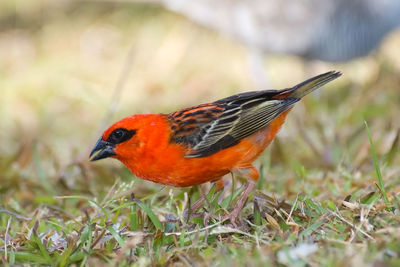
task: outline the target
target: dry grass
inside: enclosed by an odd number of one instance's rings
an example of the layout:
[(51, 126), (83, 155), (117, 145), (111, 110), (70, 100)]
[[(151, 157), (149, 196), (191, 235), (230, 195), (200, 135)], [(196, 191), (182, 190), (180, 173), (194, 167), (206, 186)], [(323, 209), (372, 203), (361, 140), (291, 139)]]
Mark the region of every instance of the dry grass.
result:
[[(308, 97), (293, 110), (278, 138), (256, 163), (263, 176), (242, 213), (243, 226), (241, 230), (229, 228), (226, 223), (210, 218), (205, 226), (203, 218), (183, 219), (182, 210), (199, 197), (199, 188), (173, 189), (137, 179), (118, 162), (111, 160), (89, 163), (86, 157), (103, 126), (132, 113), (168, 112), (179, 108), (210, 101), (239, 92), (254, 89), (246, 66), (245, 49), (229, 40), (157, 7), (124, 3), (61, 2), (43, 1), (4, 1), (0, 3), (0, 126), (0, 260), (2, 264), (91, 265), (221, 265), (322, 265), (399, 264), (400, 244), (399, 216), (400, 200), (399, 112), (400, 94), (400, 78), (399, 34), (392, 35), (372, 56), (341, 65), (330, 65), (321, 63), (305, 64), (297, 58), (272, 56), (264, 63), (272, 85), (277, 88), (290, 86), (312, 75), (332, 69), (341, 70), (345, 75), (313, 96)], [(217, 203), (218, 195), (209, 194), (203, 212), (221, 214), (233, 207), (229, 191), (221, 205)], [(368, 122), (376, 156), (372, 152), (364, 121)]]

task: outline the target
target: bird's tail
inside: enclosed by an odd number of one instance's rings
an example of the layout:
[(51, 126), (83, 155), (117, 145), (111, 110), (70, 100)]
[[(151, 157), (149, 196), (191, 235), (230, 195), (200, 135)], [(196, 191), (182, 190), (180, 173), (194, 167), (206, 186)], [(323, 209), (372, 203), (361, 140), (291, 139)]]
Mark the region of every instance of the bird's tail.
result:
[(284, 97), (297, 98), (301, 98), (329, 82), (343, 75), (339, 72), (335, 71), (331, 71), (326, 73), (325, 73), (311, 78), (297, 85), (290, 89), (289, 88), (289, 92), (284, 93)]

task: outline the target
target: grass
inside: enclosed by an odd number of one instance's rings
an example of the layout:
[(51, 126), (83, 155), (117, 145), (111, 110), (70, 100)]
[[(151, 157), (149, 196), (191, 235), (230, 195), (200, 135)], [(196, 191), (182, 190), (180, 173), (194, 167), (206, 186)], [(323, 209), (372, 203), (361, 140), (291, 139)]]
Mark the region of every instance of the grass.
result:
[[(398, 266), (400, 253), (400, 169), (398, 104), (400, 100), (399, 86), (400, 60), (397, 50), (400, 39), (398, 33), (386, 41), (377, 52), (369, 57), (345, 64), (307, 67), (298, 58), (270, 56), (264, 64), (275, 88), (287, 87), (309, 76), (332, 69), (341, 70), (345, 75), (315, 95), (309, 96), (293, 110), (278, 137), (256, 162), (261, 177), (241, 214), (242, 227), (236, 229), (218, 218), (233, 209), (241, 191), (241, 182), (235, 179), (223, 196), (211, 186), (178, 189), (158, 185), (138, 179), (119, 163), (110, 159), (91, 164), (87, 159), (88, 154), (103, 128), (114, 121), (129, 114), (165, 112), (216, 99), (253, 88), (246, 66), (245, 49), (227, 39), (156, 7), (143, 5), (77, 2), (57, 6), (41, 0), (25, 6), (25, 1), (19, 2), (16, 10), (10, 1), (4, 1), (0, 21), (0, 47), (14, 49), (9, 53), (1, 48), (0, 79), (3, 96), (0, 101), (0, 259), (2, 265), (24, 264), (66, 266), (120, 265), (145, 266), (199, 265), (232, 266), (381, 265)], [(201, 196), (202, 191), (208, 197), (199, 215), (187, 220), (183, 211)]]
[(389, 207), (392, 205), (391, 204), (389, 200), (385, 189), (379, 164), (372, 138), (368, 125), (366, 121), (364, 121), (366, 128), (367, 133), (371, 148), (371, 153), (373, 158), (374, 166), (376, 171), (378, 183), (377, 182), (377, 186), (382, 196), (387, 207)]

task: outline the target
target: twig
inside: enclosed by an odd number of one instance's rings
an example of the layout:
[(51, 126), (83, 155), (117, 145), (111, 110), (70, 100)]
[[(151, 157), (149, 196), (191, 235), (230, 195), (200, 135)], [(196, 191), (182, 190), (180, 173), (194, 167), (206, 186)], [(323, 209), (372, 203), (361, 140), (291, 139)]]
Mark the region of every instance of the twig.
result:
[(296, 199), (294, 203), (291, 208), (289, 215), (287, 217), (286, 224), (290, 223), (289, 222), (289, 220), (294, 221), (290, 219), (292, 218), (291, 217), (293, 213), (298, 201), (298, 196), (299, 196), (297, 193)]
[(219, 226), (214, 229), (212, 229), (216, 231), (212, 231), (211, 234), (215, 234), (232, 233), (236, 233), (241, 234), (245, 236), (247, 236), (255, 240), (257, 241), (255, 242), (260, 242), (264, 244), (268, 244), (270, 243), (262, 239), (258, 238), (258, 236), (252, 235), (246, 232), (242, 231), (238, 229), (225, 226)]
[(11, 220), (12, 217), (9, 217), (7, 224), (6, 230), (4, 238), (4, 243), (5, 255), (5, 259), (7, 262), (8, 254), (7, 256), (8, 250), (7, 252), (8, 242), (8, 231), (10, 226)]
[[(221, 221), (220, 221), (212, 225), (207, 226), (203, 228), (187, 232), (185, 232), (185, 235), (190, 235), (196, 233), (197, 233), (208, 230), (209, 229), (213, 228), (223, 223), (224, 221), (225, 220)], [(178, 236), (182, 235), (182, 232), (173, 232), (169, 233), (165, 233), (165, 236), (173, 235), (177, 235)]]
[[(369, 205), (368, 208), (366, 215), (364, 217), (364, 208), (361, 209), (360, 221), (360, 225), (359, 223), (358, 227), (354, 227), (356, 228), (356, 234), (360, 228), (361, 229), (367, 221), (367, 218), (371, 210), (372, 205)], [(352, 242), (352, 240), (353, 240), (355, 236), (353, 236), (353, 238), (349, 241)]]
[(120, 180), (118, 177), (114, 183), (103, 200), (100, 204), (102, 206), (103, 206), (107, 203), (109, 198), (111, 198), (112, 195), (114, 195), (116, 186), (119, 184)]
[(33, 218), (31, 217), (27, 217), (19, 214), (15, 212), (10, 211), (2, 208), (0, 208), (0, 213), (5, 213), (13, 216), (18, 219), (26, 220), (30, 220)]
[(339, 214), (335, 212), (331, 211), (329, 212), (334, 215), (341, 220), (358, 231), (370, 239), (375, 241), (375, 239), (367, 233), (361, 229), (359, 228), (361, 227), (356, 226), (347, 220)]

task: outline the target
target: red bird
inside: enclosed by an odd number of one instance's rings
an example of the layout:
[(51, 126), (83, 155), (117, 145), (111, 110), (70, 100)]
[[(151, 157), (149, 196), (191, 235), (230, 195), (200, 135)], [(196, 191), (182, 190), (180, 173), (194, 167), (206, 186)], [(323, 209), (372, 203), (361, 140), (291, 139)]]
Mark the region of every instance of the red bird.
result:
[(160, 184), (184, 187), (215, 181), (219, 187), (223, 186), (220, 180), (222, 176), (231, 172), (245, 178), (250, 179), (236, 207), (229, 216), (232, 222), (238, 216), (259, 175), (252, 163), (272, 141), (284, 122), (285, 118), (295, 103), (307, 94), (340, 76), (340, 72), (331, 71), (311, 78), (291, 88), (280, 90), (267, 90), (248, 92), (235, 95), (213, 102), (184, 109), (168, 114), (140, 114), (127, 117), (117, 122), (105, 131), (94, 147), (90, 155), (90, 161), (111, 157), (118, 159), (131, 170), (133, 174), (140, 178), (152, 181)]

